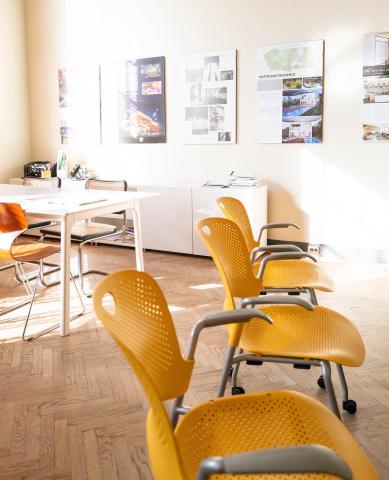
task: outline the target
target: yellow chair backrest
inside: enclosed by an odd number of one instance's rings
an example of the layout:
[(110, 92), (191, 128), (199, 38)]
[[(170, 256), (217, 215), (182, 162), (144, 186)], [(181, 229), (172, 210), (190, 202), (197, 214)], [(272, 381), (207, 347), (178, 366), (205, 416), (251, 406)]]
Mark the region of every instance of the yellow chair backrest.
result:
[[(223, 218), (207, 218), (198, 222), (197, 226), (197, 230), (207, 247), (215, 263), (224, 285), (226, 297), (224, 305), (225, 310), (233, 309), (236, 307), (234, 298), (257, 296), (261, 288), (261, 282), (255, 277), (244, 237), (239, 227), (233, 221)], [(229, 342), (231, 346), (237, 346), (242, 331), (243, 325), (234, 324), (227, 327), (229, 332)]]
[(249, 252), (251, 252), (254, 248), (258, 247), (258, 241), (256, 241), (253, 235), (252, 229), (248, 215), (246, 209), (241, 201), (235, 198), (231, 197), (220, 197), (216, 200), (219, 206), (226, 218), (234, 222), (238, 225), (242, 232)]
[[(183, 395), (187, 390), (195, 361), (187, 361), (182, 358), (174, 326), (163, 294), (155, 280), (146, 273), (128, 270), (116, 272), (106, 277), (97, 285), (93, 297), (95, 310), (99, 318), (118, 344), (133, 368), (146, 393), (151, 407), (147, 419), (147, 433), (148, 449), (155, 478), (168, 478), (174, 480), (182, 480), (184, 475), (172, 427), (162, 401)], [(114, 303), (114, 312), (110, 311), (104, 304), (104, 298), (108, 295), (112, 296)]]

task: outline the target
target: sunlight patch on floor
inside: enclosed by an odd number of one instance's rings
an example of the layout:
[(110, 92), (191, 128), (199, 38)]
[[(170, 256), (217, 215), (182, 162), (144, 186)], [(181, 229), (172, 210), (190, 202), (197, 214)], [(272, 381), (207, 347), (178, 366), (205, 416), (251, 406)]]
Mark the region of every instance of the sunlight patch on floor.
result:
[(202, 290), (218, 288), (223, 288), (223, 285), (218, 283), (207, 283), (209, 284), (205, 284), (197, 285), (189, 287), (189, 288), (193, 289)]

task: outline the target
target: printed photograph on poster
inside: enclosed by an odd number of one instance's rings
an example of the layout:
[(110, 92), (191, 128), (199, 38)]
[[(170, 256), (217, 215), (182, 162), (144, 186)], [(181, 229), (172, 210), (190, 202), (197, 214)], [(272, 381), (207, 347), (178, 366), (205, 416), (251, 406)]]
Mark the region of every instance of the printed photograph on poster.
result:
[(257, 89), (257, 143), (321, 143), (323, 139), (322, 131), (323, 113), (323, 74), (324, 44), (322, 40), (297, 43), (262, 46), (258, 48)]
[(364, 36), (363, 51), (363, 85), (364, 89), (363, 104), (363, 139), (369, 141), (389, 141), (389, 31), (382, 33), (369, 33)]
[(120, 143), (166, 143), (165, 85), (165, 57), (154, 57), (128, 60), (118, 63), (118, 100), (119, 104), (118, 111), (118, 130)]
[(101, 144), (101, 113), (100, 90), (100, 67), (97, 65), (84, 65), (76, 68), (66, 67), (58, 69), (58, 77), (59, 127), (60, 143), (64, 145), (68, 144), (80, 146)]
[(60, 134), (60, 138), (61, 144), (68, 144), (69, 142), (71, 127), (69, 123), (69, 106), (71, 103), (69, 92), (69, 88), (68, 69), (64, 68), (60, 68), (58, 71), (58, 77), (59, 99), (59, 112)]
[(185, 144), (223, 144), (236, 143), (236, 50), (224, 51), (190, 55), (185, 58)]

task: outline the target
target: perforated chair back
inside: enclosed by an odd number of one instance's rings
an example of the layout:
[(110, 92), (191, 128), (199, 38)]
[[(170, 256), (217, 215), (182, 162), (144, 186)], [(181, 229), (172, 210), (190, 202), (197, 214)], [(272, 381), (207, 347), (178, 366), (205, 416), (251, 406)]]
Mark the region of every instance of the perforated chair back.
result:
[[(224, 218), (207, 218), (198, 222), (197, 226), (197, 230), (200, 236), (203, 240), (215, 263), (223, 283), (226, 297), (223, 308), (227, 310), (236, 308), (235, 301), (235, 297), (244, 297), (257, 296), (261, 289), (261, 282), (255, 277), (246, 244), (242, 233), (238, 226), (232, 221)], [(229, 344), (232, 346), (237, 346), (239, 341), (243, 326), (234, 324), (227, 327), (229, 334)]]
[[(116, 272), (103, 279), (97, 286), (93, 295), (94, 307), (99, 318), (118, 344), (132, 366), (146, 393), (151, 407), (147, 421), (148, 447), (154, 473), (157, 478), (182, 479), (184, 477), (172, 428), (162, 401), (183, 395), (188, 387), (194, 363), (183, 359), (180, 350), (174, 326), (163, 293), (154, 279), (144, 272), (126, 270)], [(114, 311), (109, 311), (104, 305), (104, 298), (108, 295), (114, 299)]]
[(250, 262), (249, 253), (242, 233), (236, 223), (230, 220), (223, 218), (206, 218), (198, 222), (197, 231), (207, 247), (217, 267), (224, 284), (227, 296), (236, 297), (241, 297), (254, 296), (258, 294), (260, 287), (260, 283), (254, 274), (252, 265)]
[(258, 241), (256, 241), (253, 235), (252, 229), (248, 215), (245, 207), (241, 201), (235, 198), (231, 197), (220, 197), (216, 199), (221, 210), (226, 218), (234, 222), (238, 225), (242, 232), (249, 252), (251, 252), (254, 248), (258, 247)]
[(11, 248), (16, 238), (27, 229), (27, 221), (23, 211), (20, 205), (15, 203), (0, 203), (0, 258), (5, 258), (7, 259), (12, 258), (11, 252)]
[(28, 185), (43, 189), (48, 188), (60, 188), (61, 186), (61, 178), (57, 177), (42, 178), (36, 177), (25, 177), (23, 180), (23, 185)]
[(127, 182), (124, 180), (107, 180), (93, 179), (93, 178), (87, 180), (85, 184), (85, 189), (102, 190), (123, 191), (127, 191)]

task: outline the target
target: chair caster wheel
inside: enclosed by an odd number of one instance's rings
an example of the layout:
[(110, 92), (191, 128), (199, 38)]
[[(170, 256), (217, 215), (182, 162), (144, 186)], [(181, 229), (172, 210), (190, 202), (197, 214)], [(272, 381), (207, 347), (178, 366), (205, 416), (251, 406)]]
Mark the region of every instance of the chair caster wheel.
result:
[(318, 386), (322, 389), (326, 389), (324, 379), (322, 375), (318, 378), (317, 382)]
[(235, 395), (244, 394), (245, 392), (244, 388), (238, 386), (236, 387), (232, 387), (231, 391), (232, 395)]
[(350, 400), (343, 401), (343, 409), (350, 414), (355, 414), (357, 411), (357, 404), (354, 400), (348, 399)]

